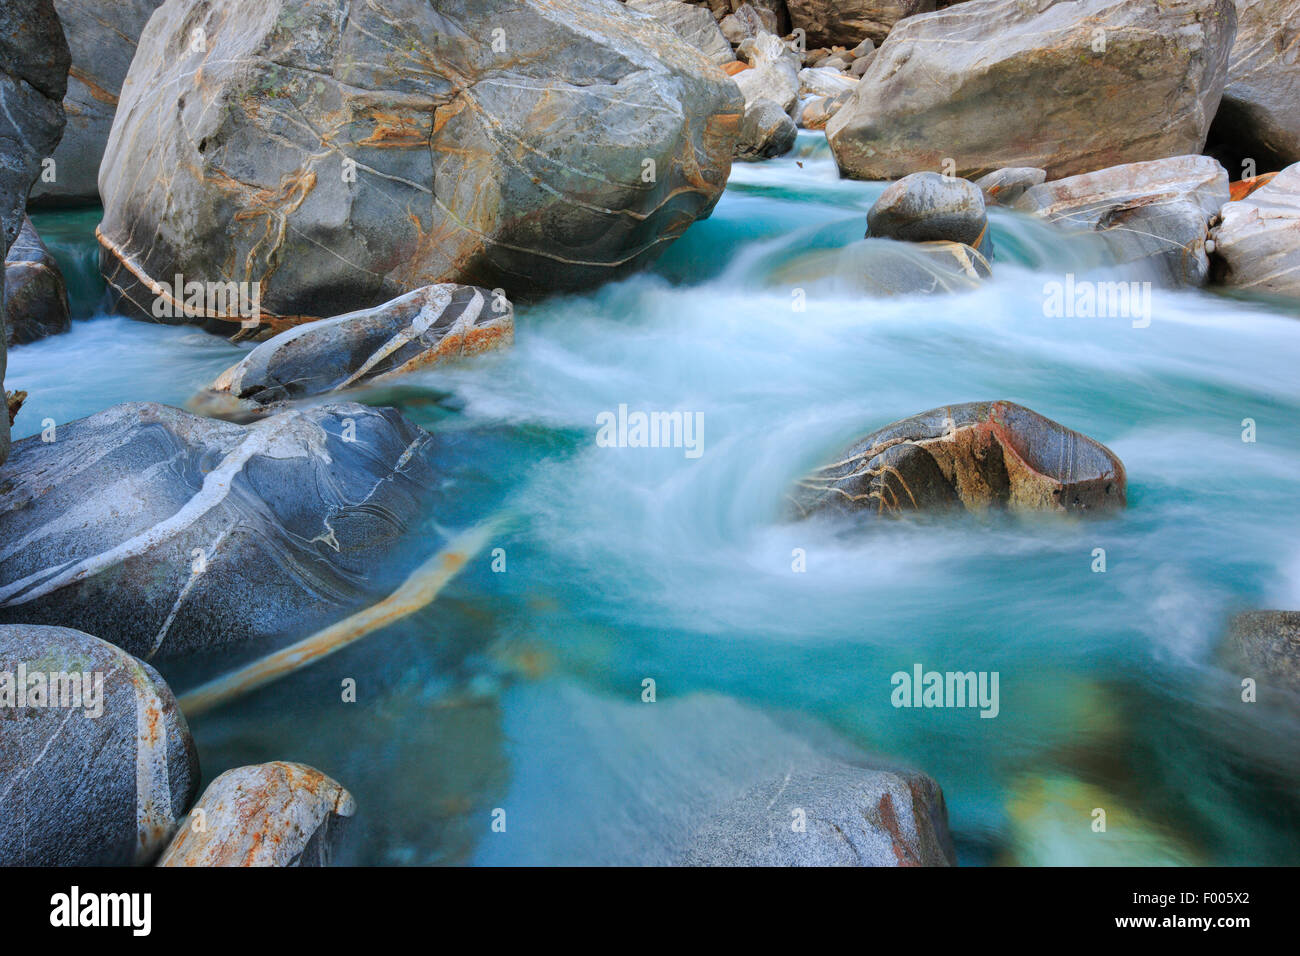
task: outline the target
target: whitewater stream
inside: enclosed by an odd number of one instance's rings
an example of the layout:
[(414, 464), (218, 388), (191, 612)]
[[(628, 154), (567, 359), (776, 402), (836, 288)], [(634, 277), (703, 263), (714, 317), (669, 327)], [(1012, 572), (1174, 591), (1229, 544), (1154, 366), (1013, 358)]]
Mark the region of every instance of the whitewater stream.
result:
[[(1291, 863), (1300, 857), (1300, 750), (1290, 717), (1240, 701), (1239, 677), (1220, 657), (1225, 621), (1239, 609), (1300, 606), (1300, 312), (1207, 291), (1154, 291), (1149, 327), (1124, 318), (1048, 318), (1044, 284), (1104, 267), (1096, 245), (1007, 210), (991, 210), (994, 278), (969, 293), (878, 298), (822, 286), (799, 301), (780, 269), (803, 253), (861, 239), (867, 210), (884, 185), (840, 180), (821, 134), (801, 133), (795, 154), (757, 165), (737, 164), (717, 209), (678, 240), (651, 271), (592, 291), (519, 306), (515, 347), (358, 394), (451, 437), (433, 530), (456, 530), (504, 509), (514, 521), (498, 538), (507, 569), (495, 572), (486, 551), (426, 610), (307, 670), (192, 721), (205, 781), (233, 765), (273, 759), (303, 760), (345, 783), (364, 811), (348, 844), (347, 863), (565, 862), (563, 832), (550, 843), (492, 841), (490, 811), (508, 805), (518, 826), (575, 827), (609, 795), (562, 785), (568, 759), (535, 692), (557, 681), (638, 707), (646, 677), (662, 701), (702, 691), (729, 695), (760, 711), (811, 717), (857, 748), (921, 768), (942, 784), (961, 863)], [(1016, 401), (1108, 445), (1128, 469), (1128, 509), (1114, 518), (943, 517), (868, 523), (790, 522), (784, 494), (797, 477), (876, 427), (946, 403), (996, 399)], [(66, 273), (77, 319), (71, 332), (10, 349), (7, 386), (30, 394), (15, 424), (15, 439), (135, 399), (181, 405), (247, 350), (211, 334), (96, 314), (94, 210), (32, 216)], [(976, 709), (896, 709), (891, 675), (914, 668), (999, 674), (998, 716), (984, 720)], [(608, 448), (596, 444), (597, 416), (620, 408), (700, 413), (700, 455), (678, 448)], [(164, 661), (159, 668), (182, 691), (196, 681)], [(357, 703), (338, 703), (342, 678), (358, 680)], [(1090, 826), (1099, 806), (1113, 822), (1104, 836)]]

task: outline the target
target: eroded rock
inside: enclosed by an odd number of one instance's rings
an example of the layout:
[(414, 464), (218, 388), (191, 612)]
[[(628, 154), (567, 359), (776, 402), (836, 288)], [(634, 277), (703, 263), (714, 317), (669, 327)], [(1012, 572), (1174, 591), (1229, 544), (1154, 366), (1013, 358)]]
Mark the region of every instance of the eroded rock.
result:
[(70, 309), (63, 275), (55, 260), (43, 243), (28, 218), (24, 217), (21, 232), (5, 257), (4, 270), (4, 297), (6, 345), (22, 344), (65, 331), (70, 327)]
[(1272, 295), (1300, 298), (1300, 163), (1288, 167), (1240, 201), (1227, 203), (1221, 209), (1221, 221), (1210, 233), (1215, 244), (1213, 270), (1215, 281), (1238, 289)]

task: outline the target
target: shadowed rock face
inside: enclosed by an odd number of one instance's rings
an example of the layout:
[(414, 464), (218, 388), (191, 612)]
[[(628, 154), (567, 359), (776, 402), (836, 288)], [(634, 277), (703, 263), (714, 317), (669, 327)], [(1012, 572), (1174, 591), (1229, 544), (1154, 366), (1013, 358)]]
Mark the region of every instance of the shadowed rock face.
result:
[(786, 0), (793, 27), (805, 29), (809, 48), (840, 45), (852, 48), (865, 38), (869, 38), (877, 44), (881, 43), (898, 21), (916, 14), (934, 11), (936, 6), (935, 0)]
[[(164, 847), (197, 791), (200, 768), (189, 730), (169, 688), (153, 668), (105, 641), (73, 629), (25, 625), (0, 625), (0, 749), (0, 865), (126, 865), (149, 862)], [(82, 678), (76, 686), (92, 691), (103, 711), (92, 718), (86, 695), (76, 707), (72, 696), (48, 696), (44, 706), (32, 706), (31, 675), (52, 673)], [(16, 675), (21, 664), (28, 675), (28, 706), (20, 708), (5, 697), (4, 674)], [(102, 679), (102, 697), (94, 690), (96, 678)]]
[[(327, 866), (330, 862), (336, 840), (345, 821), (357, 812), (353, 796), (334, 780), (313, 768), (298, 763), (275, 762), (229, 770), (214, 779), (160, 859), (158, 866), (259, 867)], [(201, 828), (194, 824), (197, 819), (204, 821)]]
[(376, 308), (318, 321), (283, 332), (256, 347), (241, 362), (224, 372), (198, 402), (211, 414), (222, 410), (221, 399), (228, 400), (227, 412), (253, 414), (284, 402), (368, 383), (380, 383), (418, 369), (509, 345), (513, 340), (513, 309), (508, 300), (480, 288), (443, 284), (417, 290)]
[(792, 494), (799, 517), (825, 511), (880, 514), (955, 509), (978, 511), (997, 506), (1016, 511), (1112, 511), (1125, 506), (1126, 478), (1122, 462), (1104, 446), (1026, 408), (1009, 402), (983, 402), (941, 407), (895, 423), (865, 437), (832, 462), (803, 479)]
[[(124, 312), (147, 315), (154, 294), (148, 283), (197, 280), (260, 282), (262, 318), (275, 327), (376, 305), (425, 285), (451, 281), (522, 291), (583, 288), (642, 267), (716, 203), (724, 186), (742, 113), (740, 94), (722, 71), (655, 20), (597, 0), (376, 0), (362, 4), (324, 0), (168, 0), (149, 21), (125, 83), (100, 178), (105, 214), (100, 231), (103, 269)], [(204, 49), (195, 51), (194, 30), (203, 30)]]
[(1210, 270), (1205, 244), (1211, 220), (1230, 199), (1228, 174), (1214, 158), (1197, 155), (1123, 165), (1038, 185), (1027, 190), (1014, 205), (1018, 209), (1033, 212), (1067, 229), (1102, 232), (1121, 263), (1148, 259), (1173, 285), (1204, 285)]
[(1300, 695), (1300, 611), (1267, 610), (1244, 613), (1233, 618), (1229, 632), (1228, 647), (1235, 658), (1247, 667), (1258, 670), (1261, 677), (1274, 680), (1290, 692)]
[(833, 117), (826, 132), (842, 174), (861, 179), (894, 179), (923, 170), (942, 170), (952, 161), (955, 175), (972, 178), (1012, 165), (1045, 168), (1049, 180), (1114, 165), (1201, 151), (1222, 92), (1236, 19), (1231, 0), (1175, 0), (1159, 3), (1135, 3), (1130, 0), (970, 0), (937, 13), (901, 21), (875, 54), (852, 100)]
[(70, 325), (70, 311), (64, 278), (56, 262), (37, 234), (29, 219), (24, 217), (22, 230), (6, 256), (4, 269), (6, 345), (27, 343), (49, 335), (67, 331)]
[(1254, 159), (1260, 172), (1300, 161), (1300, 73), (1300, 0), (1235, 0), (1238, 27), (1230, 56), (1227, 80), (1213, 136), (1237, 142), (1243, 154)]
[(47, 205), (98, 202), (98, 173), (114, 117), (123, 80), (127, 73), (142, 29), (162, 0), (53, 0), (71, 52), (71, 67), (68, 77), (68, 91), (63, 101), (68, 123), (53, 155), (56, 173), (54, 183), (38, 180), (31, 191), (31, 205)]
[(200, 418), (157, 403), (128, 403), (59, 427), (52, 443), (35, 436), (17, 443), (0, 480), (0, 621), (57, 624), (94, 632), (142, 658), (174, 656), (230, 643), (307, 633), (363, 606), (385, 588), (384, 576), (393, 574), (394, 550), (422, 516), (434, 479), (430, 436), (393, 410), (340, 404), (278, 414), (246, 427)]
[(1240, 201), (1227, 203), (1221, 210), (1222, 221), (1211, 233), (1216, 244), (1213, 266), (1215, 280), (1236, 288), (1259, 293), (1300, 298), (1300, 162), (1281, 171), (1265, 185), (1256, 189)]
[[(22, 229), (28, 193), (40, 170), (42, 159), (50, 154), (58, 142), (65, 123), (62, 100), (66, 91), (70, 58), (67, 43), (51, 0), (6, 0), (0, 7), (0, 254), (6, 254)], [(10, 416), (0, 415), (0, 463), (9, 453)], [(5, 284), (0, 275), (0, 315), (4, 314)], [(0, 348), (0, 384), (5, 372), (5, 352)]]

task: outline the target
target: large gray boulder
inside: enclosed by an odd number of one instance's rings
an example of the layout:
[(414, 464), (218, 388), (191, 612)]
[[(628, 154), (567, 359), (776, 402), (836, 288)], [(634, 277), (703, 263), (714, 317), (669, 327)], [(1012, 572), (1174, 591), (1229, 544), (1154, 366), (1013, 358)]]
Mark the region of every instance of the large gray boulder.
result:
[(38, 179), (31, 192), (32, 205), (98, 203), (98, 175), (121, 90), (143, 28), (162, 0), (54, 0), (54, 4), (72, 55), (67, 91), (63, 104), (68, 120), (62, 137), (52, 156), (55, 162), (53, 181)]
[(163, 849), (198, 790), (199, 770), (195, 748), (185, 721), (168, 686), (153, 668), (113, 645), (80, 631), (58, 627), (21, 624), (0, 626), (0, 865), (126, 865), (149, 862)]
[(1209, 263), (1206, 247), (1210, 222), (1230, 199), (1228, 174), (1216, 160), (1208, 156), (1194, 155), (1118, 166), (1037, 185), (1027, 190), (1013, 206), (1040, 216), (1067, 229), (1102, 233), (1119, 262), (1150, 262), (1161, 279), (1175, 285), (1204, 285), (1209, 275)]
[(1273, 295), (1300, 298), (1300, 162), (1284, 169), (1265, 185), (1255, 190), (1241, 200), (1223, 205), (1221, 212), (1222, 221), (1210, 232), (1215, 245), (1213, 271), (1215, 281), (1239, 289)]
[(503, 700), (504, 729), (514, 779), (497, 806), (504, 812), (505, 831), (486, 834), (481, 840), (476, 863), (526, 865), (768, 865), (945, 866), (955, 862), (942, 791), (930, 777), (869, 757), (818, 725), (780, 719), (732, 699), (708, 693), (669, 698), (661, 687), (656, 703), (643, 702), (635, 684), (623, 701), (597, 696), (571, 683), (550, 682), (511, 689)]
[(1236, 17), (1230, 0), (1177, 0), (1140, 4), (1129, 0), (971, 0), (938, 12), (901, 21), (877, 50), (852, 99), (830, 122), (826, 132), (842, 174), (859, 179), (894, 179), (926, 169), (972, 178), (1012, 165), (1044, 168), (1050, 180), (1119, 164), (1201, 152), (1222, 92)]
[(147, 314), (161, 284), (179, 273), (186, 281), (259, 283), (261, 317), (274, 327), (377, 305), (427, 284), (459, 282), (515, 291), (582, 288), (641, 268), (715, 205), (725, 185), (743, 107), (734, 83), (716, 66), (657, 21), (603, 0), (445, 0), (385, 0), (345, 5), (326, 0), (166, 0), (144, 30), (123, 89), (100, 177), (102, 266), (120, 309)]
[(866, 436), (800, 481), (791, 496), (798, 517), (819, 513), (888, 514), (921, 511), (1008, 509), (1012, 511), (1107, 512), (1125, 507), (1126, 479), (1123, 463), (1109, 449), (1090, 438), (1011, 402), (978, 402), (939, 407), (886, 426)]
[(275, 335), (252, 350), (243, 360), (221, 374), (211, 388), (200, 396), (198, 405), (204, 412), (229, 417), (255, 416), (294, 400), (367, 384), (379, 384), (420, 369), (510, 345), (514, 335), (513, 307), (507, 298), (477, 287), (445, 284), (422, 288), (378, 307), (305, 324)]
[(993, 251), (988, 231), (988, 222), (982, 191), (970, 181), (929, 172), (909, 175), (889, 185), (867, 212), (867, 236), (915, 242), (944, 241), (963, 243), (988, 256)]
[(347, 821), (356, 813), (356, 803), (351, 794), (332, 778), (311, 767), (298, 763), (279, 761), (231, 769), (221, 774), (209, 785), (156, 865), (166, 867), (316, 867), (329, 866)]
[(306, 634), (372, 602), (401, 576), (394, 553), (423, 517), (434, 478), (431, 436), (392, 410), (344, 403), (279, 414), (246, 426), (200, 418), (168, 406), (130, 402), (56, 428), (53, 442), (35, 436), (16, 443), (0, 480), (0, 622), (57, 624), (95, 633), (142, 658), (173, 656), (227, 644)]
[(731, 45), (720, 29), (716, 20), (708, 8), (676, 0), (627, 0), (628, 8), (655, 18), (669, 28), (683, 40), (706, 56), (710, 61), (720, 65), (736, 60)]
[(936, 6), (935, 0), (786, 0), (793, 27), (805, 29), (809, 48), (840, 46), (852, 48), (865, 38), (869, 38), (877, 44), (881, 43), (899, 21), (916, 14), (934, 11)]
[(56, 261), (47, 249), (29, 220), (24, 216), (21, 232), (4, 259), (4, 285), (5, 289), (4, 314), (6, 345), (29, 343), (46, 336), (66, 331), (70, 326), (70, 308), (64, 279)]
[[(22, 229), (29, 190), (41, 169), (41, 164), (58, 142), (65, 123), (62, 100), (66, 91), (70, 54), (51, 0), (7, 0), (0, 8), (0, 255), (6, 255)], [(0, 463), (8, 456), (10, 441), (9, 415), (0, 413)], [(0, 390), (4, 390), (5, 352), (0, 347)], [(0, 275), (0, 316), (4, 315), (5, 283)]]
[(1296, 30), (1300, 22), (1300, 0), (1236, 0), (1238, 32), (1230, 54), (1227, 82), (1215, 124), (1215, 137), (1234, 142), (1244, 155), (1254, 159), (1260, 172), (1300, 162), (1300, 69), (1300, 41)]

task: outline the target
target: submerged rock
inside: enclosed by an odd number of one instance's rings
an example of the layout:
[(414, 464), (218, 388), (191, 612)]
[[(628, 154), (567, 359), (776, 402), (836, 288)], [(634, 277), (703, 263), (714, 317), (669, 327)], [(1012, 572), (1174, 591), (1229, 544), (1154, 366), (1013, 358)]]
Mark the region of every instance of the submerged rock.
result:
[(957, 242), (900, 242), (890, 239), (868, 238), (837, 249), (811, 251), (785, 262), (773, 272), (768, 282), (804, 289), (811, 293), (825, 291), (832, 294), (845, 292), (875, 295), (935, 294), (969, 290), (977, 287), (992, 274), (987, 260), (974, 248)]
[(422, 517), (433, 484), (432, 437), (395, 411), (345, 403), (283, 413), (246, 426), (204, 419), (154, 403), (128, 403), (56, 428), (54, 442), (34, 436), (17, 443), (0, 478), (0, 621), (57, 624), (95, 633), (144, 659), (180, 655), (225, 644), (308, 633), (371, 602), (385, 588), (384, 575), (396, 575), (394, 551)]
[(1011, 402), (979, 402), (939, 407), (889, 425), (870, 434), (800, 481), (791, 496), (799, 517), (821, 512), (896, 514), (904, 512), (961, 509), (979, 511), (1001, 506), (1013, 511), (1106, 512), (1125, 507), (1126, 477), (1122, 462), (1103, 444)]
[(21, 232), (5, 257), (4, 272), (5, 301), (4, 311), (6, 345), (22, 344), (69, 330), (70, 325), (70, 310), (64, 278), (56, 262), (36, 232), (29, 219), (24, 217)]
[(550, 682), (513, 688), (504, 699), (505, 732), (515, 776), (498, 805), (506, 814), (506, 829), (481, 838), (476, 862), (485, 864), (612, 865), (952, 865), (955, 861), (942, 791), (930, 777), (873, 760), (819, 726), (780, 723), (762, 712), (726, 697), (698, 694), (643, 704), (639, 688), (624, 701), (598, 697), (570, 683)]
[(983, 196), (979, 188), (967, 180), (944, 176), (933, 172), (922, 172), (907, 176), (889, 185), (872, 206), (867, 213), (867, 236), (916, 242), (943, 241), (962, 243), (976, 249), (985, 257), (991, 254), (992, 244), (988, 234), (988, 223)]
[(851, 102), (833, 118), (826, 132), (841, 173), (859, 179), (895, 179), (927, 168), (972, 178), (1011, 165), (1041, 167), (1054, 179), (1118, 164), (1200, 152), (1222, 93), (1235, 20), (1231, 0), (1171, 0), (1165, 3), (1135, 3), (1130, 0), (1038, 0), (969, 0), (936, 13), (901, 21), (876, 53)]
[(51, 156), (55, 162), (53, 182), (38, 179), (31, 192), (31, 205), (98, 203), (98, 175), (121, 90), (143, 28), (163, 0), (53, 0), (70, 49), (71, 59), (67, 93), (62, 102), (68, 119), (62, 138)]
[[(65, 120), (62, 101), (66, 91), (70, 57), (59, 19), (50, 0), (6, 0), (0, 7), (0, 255), (6, 255), (22, 229), (29, 190), (42, 168), (42, 161), (53, 151), (63, 131)], [(0, 464), (8, 457), (10, 442), (10, 415), (0, 415)], [(0, 271), (0, 317), (5, 314), (5, 279)], [(0, 346), (0, 391), (5, 373), (5, 349)]]
[[(153, 668), (111, 644), (83, 632), (66, 628), (21, 624), (0, 626), (0, 866), (126, 865), (150, 862), (165, 845), (198, 790), (199, 772), (196, 751), (185, 721), (168, 686)], [(41, 703), (33, 696), (41, 688)]]
[(1235, 0), (1237, 29), (1230, 55), (1226, 85), (1217, 116), (1214, 120), (1214, 137), (1233, 142), (1244, 155), (1253, 158), (1260, 169), (1276, 168), (1300, 161), (1300, 32), (1300, 2), (1296, 0)]
[(513, 305), (503, 297), (476, 287), (445, 284), (426, 287), (374, 308), (302, 325), (277, 335), (254, 348), (243, 360), (220, 375), (209, 391), (200, 396), (199, 403), (205, 410), (255, 414), (279, 403), (370, 383), (382, 383), (420, 369), (508, 345), (514, 340)]
[(1034, 213), (1062, 227), (1103, 234), (1119, 262), (1149, 261), (1171, 284), (1204, 285), (1210, 271), (1206, 245), (1210, 222), (1230, 199), (1228, 173), (1212, 157), (1195, 155), (1118, 166), (1033, 186), (1015, 204), (1015, 208)]
[[(175, 281), (260, 283), (260, 313), (272, 328), (377, 305), (424, 285), (453, 281), (512, 291), (582, 288), (638, 270), (715, 205), (725, 185), (742, 115), (741, 98), (729, 77), (665, 27), (616, 3), (576, 0), (545, 4), (510, 0), (343, 4), (323, 0), (199, 0), (163, 4), (146, 27), (123, 89), (101, 175), (104, 215), (99, 231), (102, 267), (121, 310), (148, 318), (156, 287)], [(205, 51), (193, 50), (192, 31), (203, 28)], [(167, 170), (166, 176), (139, 176), (140, 169)]]
[(937, 9), (935, 0), (787, 0), (792, 26), (806, 30), (808, 44), (812, 46), (828, 46), (840, 45), (852, 47), (865, 37), (877, 44), (881, 43), (900, 20)]
[(1276, 681), (1288, 691), (1300, 695), (1300, 611), (1266, 610), (1243, 613), (1233, 618), (1229, 630), (1228, 645), (1230, 652), (1240, 663), (1259, 672), (1259, 676)]
[(353, 795), (328, 776), (303, 764), (279, 761), (229, 770), (213, 780), (157, 863), (162, 867), (254, 867), (329, 866), (345, 822), (357, 812)]
[(1300, 298), (1300, 163), (1288, 167), (1241, 201), (1227, 203), (1221, 210), (1221, 221), (1210, 233), (1215, 244), (1213, 270), (1215, 281), (1241, 290)]
[(1008, 167), (988, 174), (976, 180), (975, 185), (979, 187), (987, 204), (1011, 205), (1029, 188), (1042, 184), (1046, 178), (1046, 170), (1034, 167)]
[(736, 147), (736, 159), (748, 161), (759, 160), (783, 155), (793, 149), (797, 136), (797, 127), (788, 114), (777, 103), (763, 98), (747, 106), (739, 140)]
[(627, 0), (627, 7), (655, 18), (714, 63), (725, 64), (736, 60), (731, 45), (722, 32), (712, 14), (707, 8), (676, 0)]

